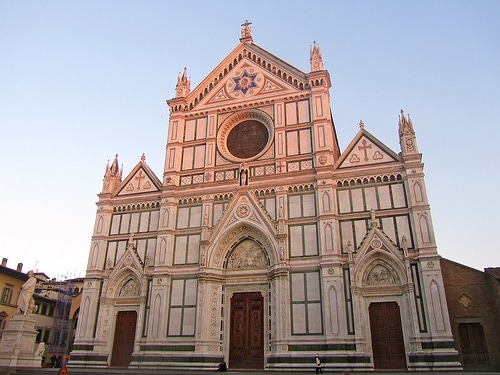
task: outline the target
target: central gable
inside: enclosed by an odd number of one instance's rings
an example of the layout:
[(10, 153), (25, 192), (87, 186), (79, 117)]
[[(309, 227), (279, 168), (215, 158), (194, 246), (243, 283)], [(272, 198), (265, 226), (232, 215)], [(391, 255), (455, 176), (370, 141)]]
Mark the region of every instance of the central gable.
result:
[(220, 103), (224, 101), (228, 101), (234, 99), (248, 99), (258, 95), (273, 94), (287, 90), (287, 84), (281, 82), (277, 79), (268, 75), (263, 69), (248, 61), (244, 61), (238, 68), (229, 73), (213, 96), (206, 101), (208, 103)]
[(278, 95), (294, 94), (308, 88), (308, 80), (306, 74), (252, 43), (242, 42), (185, 98), (187, 109), (198, 109), (215, 104), (219, 105), (224, 101), (254, 99), (259, 95), (263, 100), (266, 96), (270, 98)]

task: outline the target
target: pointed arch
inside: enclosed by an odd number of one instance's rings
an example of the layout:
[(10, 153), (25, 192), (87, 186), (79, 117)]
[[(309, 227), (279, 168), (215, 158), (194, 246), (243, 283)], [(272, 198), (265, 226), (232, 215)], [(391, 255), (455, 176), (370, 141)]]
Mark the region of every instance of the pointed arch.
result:
[(167, 243), (167, 242), (164, 236), (160, 241), (159, 252), (159, 258), (158, 260), (160, 264), (162, 264), (166, 262)]
[(422, 186), (419, 181), (416, 181), (413, 186), (414, 195), (416, 203), (417, 202), (422, 202), (424, 201), (423, 196), (423, 190)]
[(139, 283), (135, 277), (131, 277), (126, 281), (125, 281), (119, 289), (118, 294), (119, 297), (136, 297), (140, 295), (140, 287)]
[(422, 214), (419, 219), (419, 226), (421, 233), (423, 243), (427, 243), (431, 242), (431, 241), (428, 222), (427, 217), (426, 215)]
[(326, 223), (324, 226), (324, 232), (325, 246), (325, 250), (328, 251), (332, 251), (333, 249), (333, 229), (331, 224), (330, 223)]
[(325, 212), (330, 212), (331, 210), (331, 201), (329, 192), (324, 192), (322, 196), (323, 210)]
[(97, 266), (97, 262), (99, 257), (99, 244), (97, 243), (95, 243), (91, 254), (91, 265), (90, 263), (91, 268), (95, 268)]
[[(122, 266), (120, 270), (115, 270), (110, 276), (108, 287), (103, 293), (107, 298), (136, 298), (140, 296), (143, 289), (143, 285), (140, 272), (132, 263), (130, 266)], [(130, 259), (126, 259), (127, 262)]]
[(162, 299), (159, 293), (156, 293), (154, 298), (152, 316), (152, 320), (151, 335), (154, 336), (159, 336), (160, 319), (160, 315), (162, 303)]
[(370, 264), (365, 270), (363, 274), (362, 281), (362, 286), (370, 286), (397, 285), (401, 285), (401, 279), (393, 265), (384, 259), (378, 258), (373, 260)]
[(207, 265), (210, 267), (222, 268), (226, 267), (229, 256), (233, 249), (237, 247), (244, 239), (249, 239), (255, 242), (263, 251), (267, 259), (268, 265), (272, 266), (278, 262), (279, 256), (278, 245), (261, 230), (248, 223), (243, 223), (233, 227), (228, 230), (215, 241), (213, 246), (208, 249), (207, 254)]
[(435, 322), (437, 332), (438, 331), (443, 331), (445, 330), (443, 310), (442, 307), (442, 302), (439, 287), (435, 280), (432, 280), (430, 286), (430, 290), (432, 309), (433, 315)]
[(398, 289), (406, 280), (406, 269), (402, 254), (401, 252), (382, 231), (376, 228), (372, 228), (368, 234), (362, 241), (362, 246), (359, 248), (355, 257), (355, 263), (353, 271), (353, 280), (356, 285), (371, 288), (377, 288), (381, 290), (385, 288), (394, 289)]
[(81, 324), (78, 326), (80, 327), (79, 332), (79, 336), (86, 337), (86, 333), (88, 324), (89, 316), (90, 299), (88, 295), (84, 300), (83, 305), (81, 320)]
[(333, 285), (329, 287), (328, 294), (329, 317), (330, 321), (330, 330), (331, 334), (339, 334), (339, 318), (338, 313), (339, 309), (337, 297), (337, 291)]
[(244, 237), (238, 242), (234, 244), (229, 252), (227, 252), (224, 264), (224, 268), (233, 270), (240, 269), (263, 269), (269, 267), (269, 258), (266, 251), (257, 240), (251, 237)]
[(102, 233), (103, 225), (104, 220), (102, 215), (101, 215), (98, 220), (97, 226), (96, 233)]
[(164, 227), (168, 227), (168, 226), (170, 222), (170, 208), (167, 207), (163, 212), (163, 216), (162, 225)]

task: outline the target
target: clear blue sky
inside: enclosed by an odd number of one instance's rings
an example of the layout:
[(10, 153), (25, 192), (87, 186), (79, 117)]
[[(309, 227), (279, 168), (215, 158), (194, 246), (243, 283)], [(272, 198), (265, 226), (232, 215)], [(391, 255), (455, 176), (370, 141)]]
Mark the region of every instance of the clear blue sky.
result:
[(494, 237), (498, 227), (500, 171), (497, 162), (500, 155), (498, 113), (500, 106), (500, 1), (295, 1), (19, 1), (1, 0), (0, 5), (0, 208), (0, 258), (7, 257), (11, 268), (22, 262), (25, 271), (35, 268), (51, 277), (84, 275), (95, 217), (97, 196), (100, 191), (106, 163), (117, 153), (127, 175), (143, 155), (158, 177), (162, 176), (169, 111), (164, 100), (173, 98), (178, 73), (187, 67), (192, 89), (239, 43), (241, 24), (247, 19), (252, 23), (254, 43), (304, 71), (309, 72), (309, 49), (314, 40), (320, 43), (325, 67), (332, 77), (331, 104), (341, 148), (345, 149), (358, 130), (358, 122), (363, 119), (366, 129), (398, 153), (398, 116), (401, 108), (411, 115), (425, 165), (426, 183), (440, 255), (478, 269), (500, 265), (500, 247)]

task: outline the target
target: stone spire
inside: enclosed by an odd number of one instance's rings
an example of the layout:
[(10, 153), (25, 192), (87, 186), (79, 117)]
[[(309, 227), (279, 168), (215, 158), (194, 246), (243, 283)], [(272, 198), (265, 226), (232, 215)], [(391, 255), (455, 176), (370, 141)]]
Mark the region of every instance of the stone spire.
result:
[(250, 25), (253, 24), (247, 20), (242, 25), (240, 42), (248, 41), (249, 42), (253, 42), (252, 33), (252, 29)]
[(113, 192), (116, 187), (121, 183), (122, 177), (123, 167), (119, 168), (118, 163), (118, 154), (116, 154), (113, 162), (110, 167), (108, 160), (104, 177), (103, 185), (102, 189), (102, 193), (109, 193)]
[(399, 117), (399, 131), (401, 151), (402, 155), (413, 154), (418, 154), (418, 149), (417, 145), (416, 138), (412, 122), (409, 115), (406, 118), (403, 110), (401, 110), (401, 114)]
[(310, 56), (311, 72), (324, 70), (321, 52), (319, 44), (317, 44), (315, 40), (314, 43), (310, 48)]
[(187, 69), (188, 68), (184, 67), (184, 71), (182, 75), (179, 73), (178, 77), (178, 81), (176, 87), (176, 98), (182, 97), (186, 97), (189, 95), (190, 91), (190, 81), (187, 76)]

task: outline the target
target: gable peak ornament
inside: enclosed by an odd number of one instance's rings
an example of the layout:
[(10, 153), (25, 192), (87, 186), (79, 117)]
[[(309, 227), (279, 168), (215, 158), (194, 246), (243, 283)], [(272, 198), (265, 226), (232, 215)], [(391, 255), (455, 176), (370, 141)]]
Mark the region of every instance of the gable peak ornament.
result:
[(247, 20), (242, 25), (240, 42), (248, 41), (251, 42), (253, 41), (252, 34), (252, 29), (250, 25), (253, 24)]

